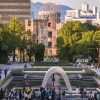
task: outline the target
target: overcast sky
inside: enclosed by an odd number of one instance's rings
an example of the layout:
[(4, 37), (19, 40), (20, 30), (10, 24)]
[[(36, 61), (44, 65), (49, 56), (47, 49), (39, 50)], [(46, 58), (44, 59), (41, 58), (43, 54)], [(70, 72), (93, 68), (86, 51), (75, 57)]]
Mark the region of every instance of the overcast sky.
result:
[(35, 3), (38, 2), (45, 2), (43, 3), (48, 2), (53, 2), (57, 4), (61, 4), (66, 5), (75, 9), (77, 9), (81, 8), (81, 3), (83, 3), (84, 2), (89, 4), (91, 9), (93, 6), (97, 6), (99, 10), (100, 13), (100, 0), (33, 0), (31, 1)]

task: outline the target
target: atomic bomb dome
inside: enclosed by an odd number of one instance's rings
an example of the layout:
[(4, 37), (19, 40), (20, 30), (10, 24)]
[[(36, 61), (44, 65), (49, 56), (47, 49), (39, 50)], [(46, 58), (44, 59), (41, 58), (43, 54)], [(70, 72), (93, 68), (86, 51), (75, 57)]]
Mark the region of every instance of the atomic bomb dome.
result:
[(51, 21), (58, 23), (60, 22), (60, 20), (61, 14), (58, 6), (53, 3), (44, 3), (42, 7), (40, 8), (39, 13), (39, 19), (43, 19)]
[(49, 12), (54, 13), (59, 13), (60, 12), (58, 6), (54, 4), (56, 3), (46, 3), (40, 8), (40, 12), (43, 11), (47, 12), (51, 13)]

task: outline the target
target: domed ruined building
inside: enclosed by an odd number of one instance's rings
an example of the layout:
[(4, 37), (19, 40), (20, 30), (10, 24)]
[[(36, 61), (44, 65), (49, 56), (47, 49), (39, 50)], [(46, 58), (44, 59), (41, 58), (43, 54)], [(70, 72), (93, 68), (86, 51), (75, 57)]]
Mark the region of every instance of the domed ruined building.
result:
[(35, 40), (37, 44), (42, 43), (45, 45), (45, 54), (49, 56), (57, 55), (57, 40), (58, 28), (59, 30), (61, 19), (60, 21), (61, 14), (59, 9), (58, 6), (53, 3), (44, 3), (42, 7), (40, 9), (38, 13), (38, 19), (34, 19), (28, 20), (26, 22), (26, 30), (30, 30), (34, 35), (35, 33), (36, 38), (35, 39), (37, 40)]
[(40, 8), (39, 13), (39, 19), (43, 19), (52, 20), (56, 22), (57, 23), (61, 22), (60, 21), (61, 14), (58, 6), (53, 3), (46, 3)]
[(46, 48), (46, 53), (49, 55), (56, 55), (57, 53), (57, 46), (56, 48), (57, 44), (57, 40), (55, 39), (57, 39), (57, 35), (56, 24), (60, 23), (62, 21), (60, 20), (61, 14), (58, 6), (53, 3), (44, 3), (42, 7), (40, 8), (38, 16), (39, 19), (47, 20), (47, 26), (45, 26), (47, 30), (47, 34), (48, 38), (47, 36), (48, 40), (47, 38), (48, 41), (47, 42), (48, 46)]

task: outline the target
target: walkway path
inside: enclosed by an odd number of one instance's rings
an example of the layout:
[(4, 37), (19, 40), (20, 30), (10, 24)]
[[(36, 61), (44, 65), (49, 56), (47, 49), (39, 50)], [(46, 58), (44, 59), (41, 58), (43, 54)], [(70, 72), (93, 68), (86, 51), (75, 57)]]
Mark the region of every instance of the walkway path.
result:
[[(0, 81), (2, 81), (5, 77), (4, 69), (3, 71), (2, 69), (1, 77)], [(9, 75), (11, 71), (12, 70), (8, 70), (7, 73), (7, 75)]]
[[(7, 70), (7, 74), (8, 76), (10, 72), (14, 69), (24, 68), (24, 65), (26, 64), (22, 63), (14, 63), (10, 65), (2, 64), (0, 64), (0, 68), (2, 69), (1, 78), (2, 81), (5, 77), (5, 75), (4, 71), (7, 67), (8, 72)], [(31, 63), (27, 63), (27, 67), (30, 68), (31, 67)]]
[[(8, 71), (8, 75), (13, 69), (17, 69), (24, 68), (25, 63), (19, 63), (15, 62), (17, 63), (13, 63), (10, 65), (4, 64), (0, 64), (0, 68), (2, 69), (1, 78), (2, 81), (5, 77), (4, 71), (7, 67)], [(32, 66), (35, 68), (42, 68), (40, 67), (45, 68), (49, 68), (54, 66)], [(31, 63), (27, 63), (27, 68), (32, 68)], [(76, 67), (74, 66), (66, 66), (67, 67)], [(65, 67), (65, 66), (61, 66), (61, 67)]]
[[(0, 68), (3, 69), (7, 68), (9, 70), (15, 69), (24, 68), (25, 63), (13, 63), (10, 65), (4, 64), (0, 64)], [(32, 67), (31, 64), (32, 63), (27, 63), (27, 67), (29, 68)]]
[[(4, 74), (4, 69), (6, 69), (7, 67), (8, 71), (8, 75), (13, 69), (17, 69), (24, 68), (25, 63), (16, 63), (18, 62), (14, 63), (10, 64), (12, 65), (0, 64), (0, 68), (3, 70), (1, 76), (1, 80), (4, 79), (5, 75)], [(32, 66), (35, 68), (48, 68), (53, 67), (55, 66)], [(31, 63), (27, 63), (27, 68), (32, 68)], [(100, 74), (100, 69), (98, 70), (94, 70), (99, 76)], [(89, 67), (91, 67), (84, 64), (82, 64), (83, 69), (84, 68)], [(72, 68), (71, 67), (75, 68), (76, 66), (66, 66), (68, 68)], [(78, 64), (77, 63), (77, 68), (78, 68)], [(61, 67), (65, 67), (65, 66), (61, 66)]]
[(97, 73), (97, 75), (99, 75), (100, 77), (100, 69), (92, 69), (93, 71)]

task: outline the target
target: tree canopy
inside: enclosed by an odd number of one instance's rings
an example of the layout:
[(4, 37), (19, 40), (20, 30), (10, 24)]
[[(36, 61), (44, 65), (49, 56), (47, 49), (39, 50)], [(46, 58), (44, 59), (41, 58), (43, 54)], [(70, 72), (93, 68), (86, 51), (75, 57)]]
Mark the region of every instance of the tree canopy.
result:
[[(95, 56), (96, 59), (98, 55), (97, 52), (96, 48), (97, 48), (96, 44), (95, 44), (97, 39), (99, 39), (100, 41), (100, 32), (98, 28), (98, 27), (95, 26), (87, 23), (82, 23), (79, 21), (67, 21), (69, 22), (65, 23), (59, 32), (57, 40), (57, 46), (59, 50), (59, 57), (64, 60), (68, 60), (72, 62), (76, 59), (78, 58), (76, 57), (81, 57), (85, 58), (92, 57), (90, 58), (94, 59), (93, 55), (90, 54), (92, 54), (96, 55)], [(93, 47), (92, 48), (89, 46), (93, 45)]]

